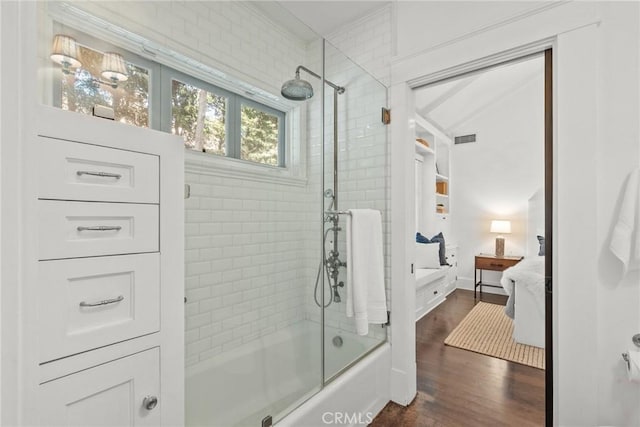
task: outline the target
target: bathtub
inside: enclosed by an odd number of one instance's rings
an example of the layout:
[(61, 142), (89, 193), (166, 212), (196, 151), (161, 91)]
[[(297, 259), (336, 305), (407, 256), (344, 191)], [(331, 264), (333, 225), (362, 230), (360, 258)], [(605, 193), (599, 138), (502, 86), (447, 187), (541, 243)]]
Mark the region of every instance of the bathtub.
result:
[[(185, 397), (186, 426), (260, 426), (263, 419), (270, 415), (275, 423), (294, 426), (323, 425), (320, 418), (325, 411), (333, 411), (337, 407), (326, 400), (330, 392), (334, 397), (341, 392), (349, 394), (354, 392), (353, 380), (358, 379), (358, 373), (375, 361), (375, 372), (366, 373), (368, 384), (362, 384), (363, 390), (358, 390), (358, 396), (381, 389), (379, 375), (384, 373), (382, 394), (388, 394), (389, 356), (379, 350), (389, 348), (388, 343), (381, 346), (377, 340), (328, 327), (325, 328), (325, 377), (334, 379), (321, 391), (321, 363), (320, 326), (312, 321), (303, 321), (224, 353), (207, 361), (188, 368), (186, 372)], [(355, 362), (359, 356), (370, 351), (365, 359), (336, 377), (346, 367)], [(341, 407), (355, 396), (338, 400)], [(349, 411), (366, 411), (370, 409), (353, 406)], [(336, 336), (341, 337), (342, 345), (336, 346), (333, 341)], [(378, 411), (389, 399), (383, 396), (380, 400), (384, 400)], [(379, 363), (386, 366), (383, 370)]]

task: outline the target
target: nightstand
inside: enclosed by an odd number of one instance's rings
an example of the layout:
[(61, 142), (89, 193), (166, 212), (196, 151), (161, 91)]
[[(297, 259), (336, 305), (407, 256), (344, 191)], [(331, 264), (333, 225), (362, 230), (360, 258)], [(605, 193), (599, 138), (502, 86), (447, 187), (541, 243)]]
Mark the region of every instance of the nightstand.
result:
[[(501, 272), (510, 267), (515, 265), (524, 258), (521, 256), (510, 256), (496, 257), (495, 255), (485, 254), (480, 254), (475, 256), (474, 285), (474, 300), (476, 297), (476, 291), (479, 286), (482, 294), (482, 286), (501, 288), (501, 286), (482, 283), (482, 270), (499, 271)], [(477, 279), (477, 275), (478, 269), (480, 273), (478, 281)]]

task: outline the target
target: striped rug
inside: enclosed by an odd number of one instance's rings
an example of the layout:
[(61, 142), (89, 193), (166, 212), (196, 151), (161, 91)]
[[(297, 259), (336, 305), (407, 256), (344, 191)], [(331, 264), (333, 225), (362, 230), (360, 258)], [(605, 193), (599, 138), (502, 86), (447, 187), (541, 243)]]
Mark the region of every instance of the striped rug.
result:
[(545, 353), (544, 349), (515, 342), (512, 337), (513, 329), (513, 321), (504, 314), (504, 306), (489, 303), (479, 302), (465, 317), (462, 321), (449, 335), (445, 340), (446, 345), (452, 346), (502, 359), (544, 370), (545, 366)]

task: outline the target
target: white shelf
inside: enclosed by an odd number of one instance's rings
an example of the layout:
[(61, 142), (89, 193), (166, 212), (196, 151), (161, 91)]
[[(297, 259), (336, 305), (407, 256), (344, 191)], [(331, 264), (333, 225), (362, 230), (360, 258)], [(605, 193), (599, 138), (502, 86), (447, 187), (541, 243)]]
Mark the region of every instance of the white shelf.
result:
[(446, 176), (441, 174), (436, 174), (436, 180), (439, 181), (448, 181), (449, 179), (450, 178)]
[(415, 151), (420, 154), (427, 155), (433, 155), (435, 154), (434, 150), (430, 148), (425, 146), (422, 144), (416, 141), (415, 144)]
[(442, 198), (449, 198), (449, 195), (444, 194), (436, 193), (436, 196)]

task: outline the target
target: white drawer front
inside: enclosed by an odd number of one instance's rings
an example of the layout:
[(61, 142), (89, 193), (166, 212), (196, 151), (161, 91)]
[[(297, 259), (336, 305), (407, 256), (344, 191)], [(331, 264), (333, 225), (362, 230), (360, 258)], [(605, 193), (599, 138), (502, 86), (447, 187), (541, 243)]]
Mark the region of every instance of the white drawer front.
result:
[(157, 205), (147, 205), (112, 203), (94, 203), (39, 200), (39, 259), (41, 260), (151, 252), (159, 251), (159, 214)]
[(157, 331), (159, 330), (160, 280), (160, 253), (48, 261), (39, 262), (38, 297), (40, 361), (45, 362)]
[(157, 156), (49, 138), (39, 137), (39, 161), (38, 166), (39, 182), (38, 197), (42, 199), (52, 199), (152, 203), (159, 203), (159, 160)]
[(146, 409), (143, 403), (146, 396), (160, 396), (159, 366), (159, 348), (154, 348), (40, 385), (39, 390), (38, 405), (41, 426), (76, 426), (80, 427), (103, 426), (161, 426), (160, 406), (162, 402), (158, 402), (154, 409)]

